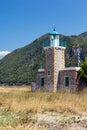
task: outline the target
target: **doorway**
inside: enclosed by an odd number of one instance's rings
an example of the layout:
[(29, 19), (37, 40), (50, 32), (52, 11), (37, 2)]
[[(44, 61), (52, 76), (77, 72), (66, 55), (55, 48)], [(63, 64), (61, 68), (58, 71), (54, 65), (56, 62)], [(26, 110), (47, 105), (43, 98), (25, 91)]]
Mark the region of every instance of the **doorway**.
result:
[(69, 87), (70, 82), (70, 78), (69, 77), (65, 77), (65, 86), (68, 87)]
[(43, 89), (44, 85), (44, 78), (41, 78), (41, 86)]

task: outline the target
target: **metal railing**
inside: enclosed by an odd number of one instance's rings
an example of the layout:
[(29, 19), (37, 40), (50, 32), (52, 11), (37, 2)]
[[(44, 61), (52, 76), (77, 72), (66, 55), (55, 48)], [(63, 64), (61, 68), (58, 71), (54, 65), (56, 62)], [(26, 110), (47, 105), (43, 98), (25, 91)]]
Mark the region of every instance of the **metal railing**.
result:
[[(48, 41), (43, 41), (42, 46), (43, 47), (50, 47), (52, 45), (53, 47), (52, 42), (50, 46), (50, 40)], [(67, 45), (67, 41), (63, 40), (60, 40), (59, 42), (59, 46), (64, 47), (68, 46)]]

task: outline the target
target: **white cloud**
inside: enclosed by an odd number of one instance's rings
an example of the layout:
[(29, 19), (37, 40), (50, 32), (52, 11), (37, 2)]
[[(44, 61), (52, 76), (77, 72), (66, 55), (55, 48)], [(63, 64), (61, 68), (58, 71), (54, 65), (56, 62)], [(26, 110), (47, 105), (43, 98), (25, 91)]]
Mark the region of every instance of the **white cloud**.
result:
[(0, 56), (4, 56), (10, 53), (10, 52), (6, 50), (7, 51), (0, 51)]

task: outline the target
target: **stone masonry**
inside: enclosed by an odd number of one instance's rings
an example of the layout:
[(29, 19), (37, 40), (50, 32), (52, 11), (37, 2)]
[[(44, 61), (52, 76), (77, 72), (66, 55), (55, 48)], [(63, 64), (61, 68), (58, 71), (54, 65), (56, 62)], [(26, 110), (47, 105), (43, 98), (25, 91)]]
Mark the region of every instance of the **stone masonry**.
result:
[[(58, 82), (58, 78), (59, 70), (65, 67), (65, 57), (64, 59), (65, 48), (59, 47), (50, 47), (52, 48), (48, 47), (50, 48), (46, 48), (44, 49), (45, 55), (45, 88), (48, 89), (49, 89), (55, 92), (57, 91)], [(50, 71), (50, 75), (48, 75), (48, 71)]]
[[(76, 91), (78, 86), (77, 73), (80, 68), (78, 67), (68, 67), (70, 68), (65, 68), (61, 70), (60, 69), (59, 75), (60, 79), (59, 77), (59, 88), (63, 89), (67, 89), (71, 92), (75, 92)], [(65, 77), (69, 77), (69, 86), (67, 86), (69, 87), (65, 86)]]

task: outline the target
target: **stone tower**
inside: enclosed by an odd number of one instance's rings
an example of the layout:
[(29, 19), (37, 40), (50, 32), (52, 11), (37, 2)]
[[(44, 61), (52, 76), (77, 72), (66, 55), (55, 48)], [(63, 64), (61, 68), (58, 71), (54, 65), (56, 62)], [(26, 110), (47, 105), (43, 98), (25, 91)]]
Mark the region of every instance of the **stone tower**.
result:
[(66, 42), (59, 39), (59, 35), (55, 28), (55, 26), (53, 30), (50, 34), (50, 42), (47, 46), (47, 44), (44, 44), (44, 48), (45, 60), (45, 65), (44, 80), (44, 88), (47, 90), (56, 92), (58, 87), (59, 87), (58, 84), (59, 75), (59, 71), (64, 68), (65, 68), (65, 54)]

